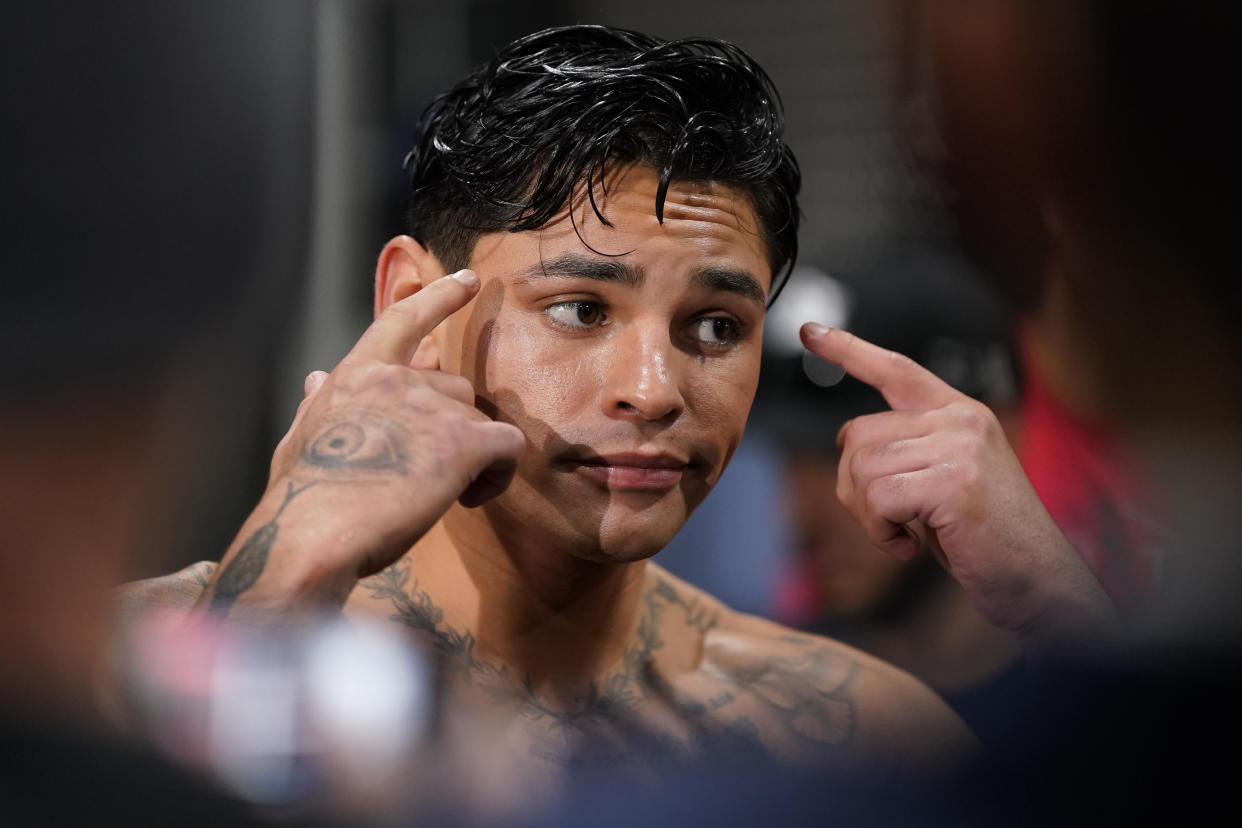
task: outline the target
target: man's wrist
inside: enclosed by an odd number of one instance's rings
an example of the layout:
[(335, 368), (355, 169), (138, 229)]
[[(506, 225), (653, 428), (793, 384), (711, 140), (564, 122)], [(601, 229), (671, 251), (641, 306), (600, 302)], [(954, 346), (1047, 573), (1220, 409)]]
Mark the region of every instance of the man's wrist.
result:
[(204, 606), (208, 611), (233, 618), (237, 613), (275, 615), (289, 613), (342, 608), (357, 581), (356, 576), (335, 566), (327, 566), (316, 560), (321, 557), (306, 549), (299, 549), (298, 553), (289, 557), (297, 559), (274, 567), (257, 579), (252, 586), (240, 594), (220, 593), (216, 583), (205, 595)]
[[(211, 580), (200, 606), (219, 615), (229, 615), (236, 605), (244, 605), (250, 611), (277, 613), (292, 610), (335, 608), (342, 606), (357, 579), (356, 557), (344, 552), (342, 538), (350, 533), (338, 531), (337, 511), (314, 507), (314, 495), (301, 495), (313, 485), (288, 482), (283, 490), (272, 490), (248, 520)], [(302, 496), (295, 515), (289, 513), (289, 503)]]
[(1090, 569), (1071, 546), (1069, 553), (1049, 562), (1048, 566), (1040, 568), (1031, 585), (1032, 611), (1016, 631), (1024, 649), (1034, 655), (1094, 648), (1115, 637), (1120, 632), (1120, 619), (1114, 605)]

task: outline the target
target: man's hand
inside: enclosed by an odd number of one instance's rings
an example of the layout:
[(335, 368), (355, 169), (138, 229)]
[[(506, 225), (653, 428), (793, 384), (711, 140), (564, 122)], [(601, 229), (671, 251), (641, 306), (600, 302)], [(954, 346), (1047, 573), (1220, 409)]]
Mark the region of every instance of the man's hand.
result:
[(236, 603), (266, 611), (341, 605), (358, 580), (391, 564), (428, 530), (457, 499), (467, 506), (480, 505), (506, 489), (526, 442), (516, 426), (494, 422), (474, 407), (474, 387), (460, 376), (409, 367), (421, 341), (443, 320), (467, 303), (478, 290), (478, 277), (468, 270), (435, 281), (383, 312), (330, 374), (316, 372), (307, 378), (306, 395), (288, 432), (275, 449), (267, 491), (214, 574), (203, 603), (225, 613)]
[(983, 404), (959, 392), (905, 356), (881, 348), (845, 332), (810, 323), (801, 330), (804, 346), (879, 390), (894, 410), (855, 418), (842, 427), (836, 440), (841, 454), (836, 495), (878, 546), (905, 561), (915, 555), (926, 541), (987, 620), (1018, 635), (1028, 647), (1035, 649), (1086, 633), (1101, 633), (1113, 626), (1114, 608), (1092, 573), (1060, 531), (1030, 485), (993, 412)]

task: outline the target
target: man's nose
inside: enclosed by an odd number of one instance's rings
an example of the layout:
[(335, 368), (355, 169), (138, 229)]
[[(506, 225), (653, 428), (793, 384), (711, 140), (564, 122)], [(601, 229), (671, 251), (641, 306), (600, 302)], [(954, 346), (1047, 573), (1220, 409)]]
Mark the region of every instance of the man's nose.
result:
[(602, 401), (605, 413), (619, 419), (673, 422), (684, 408), (685, 404), (677, 374), (677, 352), (671, 341), (667, 326), (653, 323), (648, 325), (633, 324), (621, 333), (607, 370), (607, 378)]

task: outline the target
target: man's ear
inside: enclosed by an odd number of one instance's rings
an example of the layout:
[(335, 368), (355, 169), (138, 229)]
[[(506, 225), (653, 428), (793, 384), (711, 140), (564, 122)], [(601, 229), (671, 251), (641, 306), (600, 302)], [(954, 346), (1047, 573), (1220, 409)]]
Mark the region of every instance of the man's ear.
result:
[[(428, 284), (446, 275), (446, 271), (435, 256), (424, 246), (409, 236), (401, 235), (390, 239), (380, 253), (376, 266), (374, 304), (374, 313), (377, 317), (390, 305), (412, 295)], [(410, 364), (413, 368), (428, 369), (438, 368), (439, 359), (438, 350), (433, 335), (424, 338)]]

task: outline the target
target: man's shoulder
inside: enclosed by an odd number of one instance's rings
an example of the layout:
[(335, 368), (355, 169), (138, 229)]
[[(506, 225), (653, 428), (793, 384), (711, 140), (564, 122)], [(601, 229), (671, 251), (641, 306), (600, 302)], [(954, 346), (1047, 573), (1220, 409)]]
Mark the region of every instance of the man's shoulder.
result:
[(833, 669), (846, 672), (871, 671), (907, 676), (896, 668), (837, 640), (798, 630), (760, 616), (736, 611), (706, 591), (679, 578), (653, 563), (649, 567), (650, 595), (663, 602), (693, 609), (705, 637), (703, 654), (707, 668), (744, 670), (773, 662), (791, 659), (801, 662), (831, 665)]
[(199, 561), (173, 573), (128, 582), (117, 587), (115, 595), (123, 618), (138, 612), (157, 610), (190, 610), (202, 595), (217, 564), (209, 561)]
[(858, 680), (887, 681), (900, 685), (911, 683), (922, 688), (922, 683), (897, 667), (835, 639), (793, 628), (763, 617), (734, 610), (715, 597), (653, 565), (651, 569), (656, 591), (664, 593), (680, 604), (692, 606), (706, 619), (702, 626), (705, 632), (703, 656), (705, 668), (752, 673), (777, 666), (789, 669), (800, 668), (813, 671), (823, 676), (831, 675), (833, 683)]
[(837, 640), (800, 631), (760, 617), (734, 611), (706, 593), (658, 571), (666, 586), (713, 620), (704, 634), (699, 672), (729, 684), (750, 713), (756, 736), (783, 754), (837, 756), (852, 761), (862, 754), (880, 763), (910, 767), (965, 759), (978, 745), (965, 724), (934, 691), (909, 673)]

